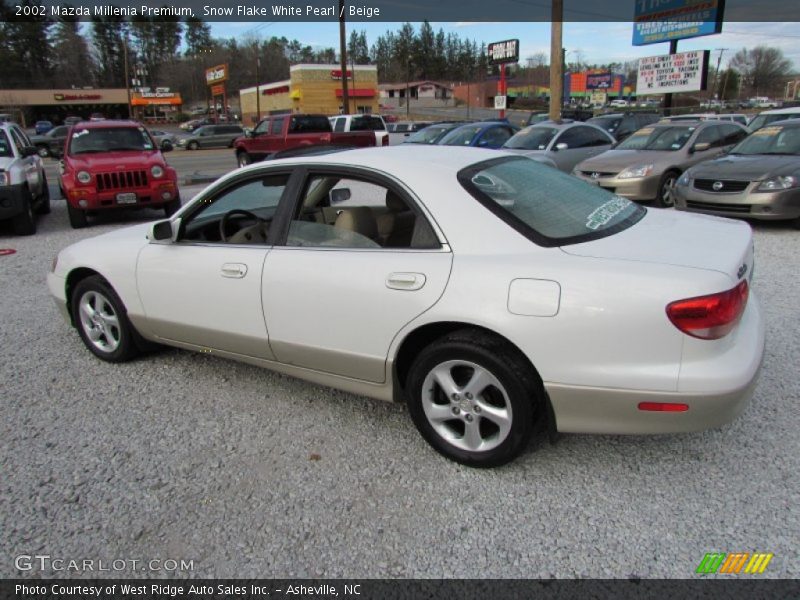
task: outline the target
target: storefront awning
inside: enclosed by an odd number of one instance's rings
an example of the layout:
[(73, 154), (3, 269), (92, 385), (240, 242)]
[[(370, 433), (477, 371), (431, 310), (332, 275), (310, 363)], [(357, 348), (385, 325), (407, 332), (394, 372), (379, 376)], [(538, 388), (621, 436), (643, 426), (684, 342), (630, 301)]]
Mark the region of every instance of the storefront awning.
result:
[[(364, 98), (373, 97), (376, 95), (376, 90), (371, 88), (356, 88), (354, 89), (348, 89), (348, 97)], [(337, 87), (336, 92), (336, 97), (338, 98), (342, 97), (342, 89)]]
[(179, 93), (161, 94), (140, 94), (136, 93), (131, 98), (131, 106), (173, 105), (178, 106), (182, 105), (182, 100)]

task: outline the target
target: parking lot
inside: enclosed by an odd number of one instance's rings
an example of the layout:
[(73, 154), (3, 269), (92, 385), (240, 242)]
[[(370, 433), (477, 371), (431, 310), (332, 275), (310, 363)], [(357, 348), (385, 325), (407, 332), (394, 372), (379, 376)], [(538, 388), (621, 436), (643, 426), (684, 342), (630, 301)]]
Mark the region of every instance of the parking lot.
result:
[[(74, 241), (161, 216), (155, 210), (107, 216), (86, 230), (71, 230), (64, 200), (54, 200), (52, 213), (39, 219), (37, 235), (14, 238), (7, 223), (0, 224), (0, 248), (13, 248), (17, 253), (0, 257), (0, 343), (4, 359), (0, 365), (0, 454), (4, 484), (0, 491), (1, 577), (55, 575), (57, 571), (16, 570), (13, 557), (45, 553), (62, 559), (191, 561), (191, 568), (157, 571), (136, 569), (110, 575), (201, 577), (457, 577), (461, 578), (628, 577), (691, 578), (706, 552), (774, 552), (764, 577), (800, 577), (795, 543), (800, 532), (800, 410), (798, 299), (800, 295), (800, 232), (782, 224), (757, 224), (754, 290), (764, 307), (768, 330), (766, 357), (754, 400), (739, 419), (722, 429), (696, 434), (650, 437), (564, 435), (553, 445), (543, 440), (506, 468), (476, 471), (448, 461), (431, 450), (414, 428), (404, 406), (369, 400), (215, 357), (168, 348), (121, 366), (101, 362), (85, 350), (76, 332), (63, 322), (48, 294), (44, 278), (57, 251)], [(194, 170), (220, 173), (234, 166), (231, 150), (171, 153), (167, 159), (184, 175)], [(49, 161), (48, 174), (53, 187), (55, 162)], [(184, 202), (200, 188), (187, 187)]]

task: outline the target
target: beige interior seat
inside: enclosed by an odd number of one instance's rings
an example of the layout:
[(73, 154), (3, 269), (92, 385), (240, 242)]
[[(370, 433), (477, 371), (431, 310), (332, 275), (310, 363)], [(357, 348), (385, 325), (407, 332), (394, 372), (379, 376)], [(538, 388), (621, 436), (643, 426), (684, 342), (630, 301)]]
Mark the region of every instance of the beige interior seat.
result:
[(342, 229), (354, 232), (364, 236), (372, 240), (376, 240), (378, 236), (378, 229), (375, 217), (369, 207), (350, 207), (346, 208), (338, 215), (334, 224), (335, 228)]
[(378, 217), (378, 230), (382, 245), (386, 247), (409, 247), (413, 233), (416, 217), (405, 201), (392, 190), (387, 190), (385, 200), (387, 211)]

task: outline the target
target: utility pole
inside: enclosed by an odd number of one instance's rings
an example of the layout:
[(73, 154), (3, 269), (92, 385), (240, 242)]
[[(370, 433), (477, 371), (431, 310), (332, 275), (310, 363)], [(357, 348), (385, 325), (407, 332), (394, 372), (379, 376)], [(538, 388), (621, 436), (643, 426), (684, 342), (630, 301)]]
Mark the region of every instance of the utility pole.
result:
[(132, 118), (131, 95), (129, 70), (128, 59), (128, 40), (126, 32), (123, 42), (124, 66), (124, 74), (126, 87), (128, 118)]
[[(718, 86), (719, 78), (719, 73), (722, 57), (727, 48), (718, 48), (719, 52), (715, 73), (714, 81), (713, 86), (709, 94), (709, 98), (711, 98), (711, 94), (716, 95), (716, 90)], [(720, 100), (724, 100), (723, 99), (720, 95)]]
[(563, 63), (562, 44), (563, 22), (563, 0), (552, 0), (551, 20), (550, 81), (549, 119), (555, 121), (559, 121), (561, 114), (561, 104), (563, 92)]
[(255, 73), (256, 79), (256, 105), (257, 115), (256, 123), (260, 122), (260, 49), (259, 47), (260, 45), (258, 41), (256, 41), (255, 49), (256, 49)]
[(346, 114), (349, 109), (348, 79), (347, 74), (347, 58), (346, 37), (344, 11), (344, 0), (339, 0), (339, 12), (340, 16), (339, 21), (340, 47), (340, 52), (342, 91), (342, 99), (343, 113)]

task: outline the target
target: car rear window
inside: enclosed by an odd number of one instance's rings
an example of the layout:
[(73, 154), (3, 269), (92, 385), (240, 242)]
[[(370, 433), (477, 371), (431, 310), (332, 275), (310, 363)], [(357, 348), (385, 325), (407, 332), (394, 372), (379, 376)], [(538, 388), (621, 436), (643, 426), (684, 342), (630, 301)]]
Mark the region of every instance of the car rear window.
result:
[(470, 194), (493, 213), (523, 235), (538, 245), (549, 247), (580, 243), (609, 236), (628, 228), (644, 216), (646, 209), (624, 198), (525, 157), (503, 157), (477, 163), (458, 172), (458, 180)]
[(331, 132), (331, 125), (327, 116), (293, 116), (290, 123), (289, 133), (291, 133)]
[(360, 117), (354, 117), (351, 122), (350, 131), (385, 131), (385, 126), (383, 121), (380, 117), (370, 116), (364, 116)]
[(439, 141), (439, 145), (462, 146), (469, 146), (471, 143), (474, 137), (482, 131), (483, 127), (479, 125), (473, 126), (465, 126), (459, 127), (446, 135)]
[(455, 127), (451, 125), (434, 125), (423, 129), (408, 137), (405, 141), (406, 143), (427, 144), (434, 144), (446, 133)]

